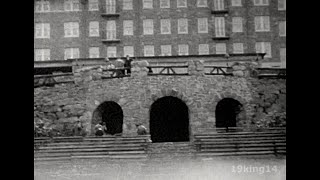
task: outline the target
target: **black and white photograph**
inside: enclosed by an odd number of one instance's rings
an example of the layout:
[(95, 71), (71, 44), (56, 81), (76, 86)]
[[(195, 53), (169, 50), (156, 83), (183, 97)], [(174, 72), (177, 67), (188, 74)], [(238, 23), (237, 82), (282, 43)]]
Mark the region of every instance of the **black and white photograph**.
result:
[(286, 180), (286, 175), (287, 138), (286, 109), (286, 0), (34, 0), (34, 67), (34, 180)]

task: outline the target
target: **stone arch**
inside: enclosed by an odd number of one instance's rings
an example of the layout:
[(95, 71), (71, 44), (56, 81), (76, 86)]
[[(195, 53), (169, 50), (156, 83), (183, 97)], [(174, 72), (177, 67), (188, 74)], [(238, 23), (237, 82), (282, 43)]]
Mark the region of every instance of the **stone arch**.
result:
[(168, 142), (189, 141), (190, 139), (190, 126), (189, 113), (189, 109), (187, 105), (184, 101), (179, 98), (172, 96), (164, 96), (154, 101), (151, 106), (149, 111), (150, 119), (149, 126), (150, 124), (150, 132), (151, 138), (153, 142)]
[(218, 128), (225, 127), (237, 127), (238, 121), (239, 121), (238, 114), (241, 112), (242, 108), (243, 105), (238, 101), (232, 98), (224, 98), (218, 102), (216, 108), (215, 112), (216, 122), (216, 127), (220, 127)]
[(184, 93), (175, 88), (162, 88), (161, 90), (156, 93), (151, 94), (151, 102), (152, 100), (151, 104), (157, 100), (158, 99), (166, 96), (170, 96), (175, 97), (180, 99), (186, 103), (188, 103), (190, 101), (184, 94)]
[(215, 115), (217, 105), (221, 100), (225, 98), (229, 98), (233, 99), (237, 101), (242, 105), (242, 109), (238, 116), (237, 126), (242, 126), (243, 123), (246, 123), (247, 111), (249, 108), (248, 106), (249, 104), (245, 99), (235, 93), (233, 93), (228, 91), (220, 94), (216, 94), (214, 95), (210, 104), (208, 107), (209, 113), (210, 111), (215, 118), (216, 120), (216, 113)]
[(100, 122), (105, 122), (107, 127), (107, 134), (109, 134), (113, 135), (118, 133), (122, 133), (123, 129), (123, 111), (120, 105), (114, 101), (105, 101), (102, 103), (93, 111), (91, 125), (91, 133), (94, 133), (94, 126)]

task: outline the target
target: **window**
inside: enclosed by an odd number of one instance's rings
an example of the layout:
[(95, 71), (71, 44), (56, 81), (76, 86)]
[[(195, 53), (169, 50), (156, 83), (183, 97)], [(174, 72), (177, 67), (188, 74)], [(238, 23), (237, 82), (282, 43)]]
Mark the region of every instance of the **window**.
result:
[(99, 48), (100, 47), (90, 47), (89, 50), (89, 58), (99, 58), (100, 57)]
[(281, 67), (285, 68), (286, 66), (286, 48), (280, 48), (280, 55)]
[(35, 49), (35, 61), (45, 61), (50, 60), (50, 49)]
[(171, 45), (161, 45), (161, 55), (164, 56), (171, 56)]
[(184, 18), (180, 18), (182, 19), (178, 19), (178, 34), (188, 34), (188, 19)]
[(284, 37), (286, 36), (286, 21), (281, 21), (283, 22), (279, 22), (279, 36)]
[(233, 17), (232, 20), (232, 32), (243, 32), (243, 30), (242, 17)]
[(144, 56), (154, 56), (154, 46), (152, 45), (148, 45), (144, 46)]
[(132, 0), (123, 0), (123, 10), (132, 10), (133, 8)]
[(225, 31), (225, 21), (224, 17), (215, 17), (215, 33), (216, 37), (224, 37), (226, 36)]
[(224, 0), (214, 0), (214, 10), (219, 11), (224, 10)]
[(208, 23), (207, 18), (198, 18), (198, 33), (208, 33)]
[(161, 21), (161, 34), (170, 34), (171, 32), (171, 26), (170, 19), (161, 19), (160, 23)]
[(262, 6), (269, 5), (269, 1), (267, 0), (254, 0), (254, 5), (257, 6)]
[(267, 54), (263, 57), (270, 58), (272, 57), (271, 52), (271, 43), (269, 42), (256, 42), (256, 53), (265, 53)]
[(286, 0), (278, 0), (278, 10), (286, 10)]
[(177, 7), (179, 8), (183, 7), (187, 7), (187, 0), (177, 0)]
[(97, 21), (93, 21), (89, 23), (89, 36), (92, 37), (98, 37), (99, 35), (99, 22)]
[(243, 44), (244, 43), (233, 43), (233, 53), (236, 54), (240, 54), (244, 53)]
[(50, 12), (50, 2), (47, 0), (39, 0), (35, 2), (35, 12)]
[(134, 57), (134, 50), (133, 46), (124, 46), (124, 56), (130, 55), (128, 56), (133, 57)]
[(143, 0), (143, 9), (152, 9), (153, 7), (153, 0)]
[(189, 53), (188, 52), (189, 48), (187, 44), (182, 44), (178, 45), (178, 55), (188, 55)]
[(115, 14), (116, 12), (116, 0), (106, 0), (106, 13), (109, 14)]
[(131, 20), (124, 20), (123, 23), (124, 35), (133, 35), (133, 21)]
[(205, 55), (209, 54), (209, 45), (207, 44), (199, 44), (199, 48), (198, 46), (199, 50), (199, 55)]
[(70, 59), (74, 59), (79, 58), (79, 48), (66, 48), (65, 51), (65, 60)]
[(114, 46), (111, 46), (107, 47), (107, 57), (117, 57), (117, 48)]
[(80, 7), (79, 0), (64, 0), (64, 10), (67, 11), (77, 11), (81, 10), (78, 8)]
[(79, 37), (79, 23), (77, 22), (67, 22), (69, 23), (64, 23), (64, 29), (65, 37)]
[(151, 19), (147, 19), (143, 20), (143, 34), (146, 35), (152, 35), (153, 33), (153, 20)]
[(170, 8), (170, 0), (160, 0), (160, 8)]
[(257, 32), (261, 32), (270, 31), (270, 25), (269, 16), (256, 16), (255, 19), (255, 31)]
[(226, 44), (224, 43), (216, 43), (216, 54), (226, 54)]
[(207, 7), (207, 0), (197, 0), (197, 7)]
[(35, 31), (35, 38), (50, 38), (50, 24), (48, 23), (36, 23), (35, 26), (36, 30)]
[(242, 6), (241, 1), (242, 0), (232, 0), (232, 6)]
[(98, 11), (99, 9), (99, 4), (98, 0), (89, 0), (89, 11)]
[(115, 40), (116, 38), (116, 23), (113, 19), (112, 21), (107, 21), (107, 28), (106, 26), (107, 32), (106, 30), (107, 35), (106, 33), (107, 40)]

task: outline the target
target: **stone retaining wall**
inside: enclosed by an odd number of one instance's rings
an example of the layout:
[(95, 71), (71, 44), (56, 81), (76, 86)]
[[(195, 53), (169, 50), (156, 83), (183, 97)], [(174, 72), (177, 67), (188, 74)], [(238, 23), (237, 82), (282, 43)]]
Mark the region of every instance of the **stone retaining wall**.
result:
[(166, 96), (171, 96), (178, 97), (186, 103), (189, 109), (189, 118), (191, 134), (203, 132), (207, 129), (211, 129), (215, 127), (215, 108), (218, 102), (224, 98), (232, 98), (240, 102), (243, 106), (244, 110), (240, 115), (237, 126), (243, 127), (270, 126), (284, 126), (286, 120), (280, 118), (281, 123), (269, 123), (271, 117), (285, 115), (286, 80), (261, 80), (253, 77), (255, 64), (236, 64), (233, 66), (234, 72), (234, 76), (208, 76), (204, 75), (203, 61), (191, 61), (188, 68), (189, 76), (147, 76), (147, 70), (148, 63), (145, 61), (132, 63), (132, 72), (131, 77), (118, 78), (112, 79), (100, 79), (104, 75), (102, 69), (104, 67), (82, 68), (78, 69), (74, 76), (75, 84), (60, 84), (53, 87), (40, 87), (34, 89), (34, 118), (35, 122), (41, 120), (45, 122), (45, 126), (49, 126), (59, 130), (65, 135), (70, 135), (73, 124), (78, 120), (82, 121), (88, 133), (91, 133), (93, 111), (104, 101), (113, 101), (119, 104), (122, 108), (124, 116), (123, 125), (123, 133), (128, 135), (136, 133), (135, 123), (143, 123), (149, 130), (149, 111), (152, 104), (159, 98)]

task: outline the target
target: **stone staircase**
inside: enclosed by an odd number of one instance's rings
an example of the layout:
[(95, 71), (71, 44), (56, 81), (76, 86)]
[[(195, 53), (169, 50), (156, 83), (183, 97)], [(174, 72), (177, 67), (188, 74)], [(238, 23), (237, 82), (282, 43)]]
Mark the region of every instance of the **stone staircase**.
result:
[(285, 130), (276, 130), (278, 131), (255, 132), (238, 132), (218, 133), (194, 134), (195, 141), (194, 141), (196, 148), (196, 156), (200, 157), (215, 156), (225, 156), (248, 155), (264, 155), (273, 154), (277, 155), (281, 154), (286, 155), (286, 134)]
[(223, 132), (194, 134), (194, 141), (186, 142), (147, 143), (151, 135), (141, 136), (119, 136), (89, 137), (65, 137), (43, 138), (34, 138), (34, 161), (49, 160), (61, 160), (84, 159), (134, 159), (145, 160), (149, 158), (155, 159), (190, 158), (204, 157), (225, 156), (254, 155), (286, 155), (286, 134), (285, 129), (281, 130), (260, 132)]
[(43, 138), (34, 138), (34, 160), (60, 160), (83, 159), (97, 159), (101, 158), (106, 159), (146, 159), (148, 155), (147, 155), (146, 151), (147, 145), (147, 139), (149, 139), (149, 136), (133, 136), (129, 137), (111, 136), (106, 136), (102, 137), (65, 137)]
[(191, 158), (195, 155), (194, 154), (196, 151), (194, 144), (191, 142), (164, 142), (162, 143), (153, 143), (148, 145), (147, 151), (150, 158), (154, 159), (159, 158), (163, 159), (168, 158), (177, 158), (181, 157), (186, 158), (188, 157)]

